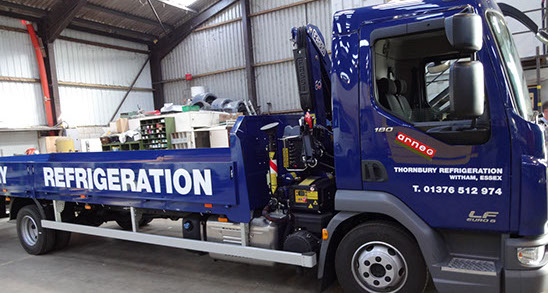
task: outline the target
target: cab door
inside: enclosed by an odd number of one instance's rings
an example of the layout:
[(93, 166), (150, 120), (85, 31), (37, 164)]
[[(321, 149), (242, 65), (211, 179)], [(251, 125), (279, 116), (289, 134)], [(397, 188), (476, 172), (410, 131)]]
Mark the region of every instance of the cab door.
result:
[[(432, 227), (440, 228), (480, 230), (504, 232), (509, 231), (510, 177), (510, 140), (505, 111), (498, 92), (489, 53), (485, 45), (475, 56), (484, 66), (485, 101), (484, 114), (476, 119), (459, 119), (450, 113), (450, 99), (448, 92), (450, 67), (452, 63), (469, 61), (471, 57), (454, 50), (447, 41), (444, 30), (439, 21), (430, 21), (431, 25), (416, 25), (412, 34), (408, 33), (407, 23), (415, 19), (387, 21), (381, 25), (363, 26), (360, 31), (360, 130), (363, 189), (368, 190), (383, 191), (398, 197)], [(391, 29), (382, 29), (383, 25)]]

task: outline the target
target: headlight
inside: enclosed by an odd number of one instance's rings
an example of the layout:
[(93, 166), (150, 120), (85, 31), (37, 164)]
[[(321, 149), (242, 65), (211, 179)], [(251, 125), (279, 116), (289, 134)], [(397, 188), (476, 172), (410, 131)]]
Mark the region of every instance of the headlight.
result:
[(536, 247), (531, 247), (517, 248), (517, 257), (519, 261), (523, 264), (530, 265), (539, 265), (542, 260), (543, 260), (545, 252), (545, 246), (540, 246)]

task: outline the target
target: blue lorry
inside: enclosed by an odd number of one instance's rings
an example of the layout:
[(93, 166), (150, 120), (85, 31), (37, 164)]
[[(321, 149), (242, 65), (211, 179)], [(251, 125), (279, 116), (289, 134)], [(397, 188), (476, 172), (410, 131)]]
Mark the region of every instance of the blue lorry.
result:
[[(422, 292), (430, 279), (439, 292), (540, 292), (548, 289), (547, 224), (547, 168), (544, 130), (532, 109), (520, 62), (503, 14), (494, 0), (422, 0), (397, 2), (337, 12), (334, 16), (331, 58), (320, 31), (313, 25), (293, 29), (295, 64), (303, 115), (259, 116), (239, 117), (230, 134), (230, 148), (32, 155), (0, 158), (0, 197), (9, 199), (9, 218), (16, 221), (20, 243), (29, 254), (42, 254), (67, 246), (71, 232), (75, 232), (205, 252), (215, 258), (269, 265), (279, 263), (317, 269), (322, 288), (326, 288), (336, 277), (346, 292)], [(139, 232), (139, 228), (157, 217), (182, 221), (182, 236), (170, 237)], [(543, 40), (547, 34), (521, 15), (523, 21)], [(115, 221), (126, 230), (99, 228), (107, 221)], [(520, 12), (505, 5), (503, 10), (519, 18)]]

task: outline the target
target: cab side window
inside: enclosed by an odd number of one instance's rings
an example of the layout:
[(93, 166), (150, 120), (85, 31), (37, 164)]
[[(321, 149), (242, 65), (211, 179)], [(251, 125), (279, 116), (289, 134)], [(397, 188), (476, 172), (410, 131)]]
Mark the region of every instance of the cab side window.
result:
[(397, 118), (414, 125), (414, 127), (450, 144), (477, 144), (487, 141), (490, 135), (488, 109), (480, 119), (466, 120), (452, 115), (451, 111), (449, 83), (450, 69), (455, 62), (465, 62), (471, 60), (471, 56), (460, 53), (453, 48), (447, 40), (444, 29), (408, 35), (398, 36), (377, 40), (373, 46), (374, 54), (374, 70), (377, 92), (377, 103), (386, 111)]

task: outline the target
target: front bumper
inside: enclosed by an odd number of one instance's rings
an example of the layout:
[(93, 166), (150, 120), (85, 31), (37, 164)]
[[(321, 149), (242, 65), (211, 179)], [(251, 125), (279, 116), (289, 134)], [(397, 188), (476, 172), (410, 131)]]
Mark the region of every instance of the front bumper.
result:
[(505, 263), (503, 275), (504, 292), (509, 293), (519, 292), (526, 293), (536, 293), (548, 291), (548, 252), (545, 252), (544, 258), (538, 266), (528, 266), (520, 263), (517, 258), (517, 247), (527, 247), (548, 246), (548, 235), (543, 235), (543, 236), (531, 238), (507, 238), (505, 242)]
[(533, 270), (504, 270), (504, 284), (505, 292), (508, 293), (520, 292), (525, 293), (535, 293), (548, 291), (548, 265), (545, 265), (539, 269)]

